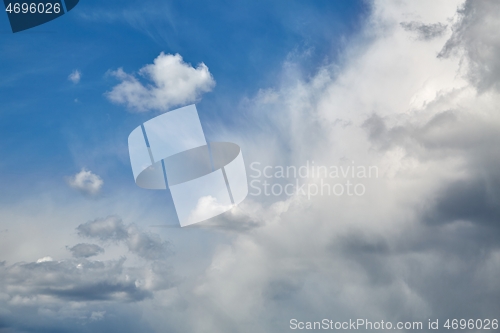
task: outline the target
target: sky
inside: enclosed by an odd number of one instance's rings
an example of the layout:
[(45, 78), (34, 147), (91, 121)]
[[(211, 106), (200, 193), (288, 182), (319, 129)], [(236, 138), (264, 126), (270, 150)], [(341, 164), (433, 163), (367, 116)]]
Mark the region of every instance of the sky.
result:
[[(367, 1), (196, 1), (122, 0), (102, 1), (82, 0), (72, 11), (48, 23), (13, 34), (6, 14), (0, 17), (0, 187), (0, 332), (294, 332), (293, 323), (332, 321), (341, 323), (360, 318), (374, 322), (410, 323), (440, 320), (438, 331), (450, 331), (443, 326), (447, 319), (499, 320), (500, 219), (500, 115), (500, 65), (499, 4), (493, 1)], [(207, 141), (236, 142), (242, 149), (250, 191), (246, 199), (232, 210), (195, 226), (181, 228), (169, 191), (147, 190), (135, 185), (126, 142), (131, 131), (149, 119), (191, 103), (196, 105)], [(279, 172), (293, 170), (308, 170), (307, 176)]]

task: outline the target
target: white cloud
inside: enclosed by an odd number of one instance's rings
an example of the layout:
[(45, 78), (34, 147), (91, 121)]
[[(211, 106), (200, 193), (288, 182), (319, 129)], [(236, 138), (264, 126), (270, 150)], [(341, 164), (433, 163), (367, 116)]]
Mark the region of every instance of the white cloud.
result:
[(41, 258), (36, 261), (36, 263), (52, 262), (53, 260), (53, 258), (49, 256), (48, 256)]
[(76, 189), (86, 194), (92, 195), (96, 195), (100, 190), (104, 183), (102, 179), (97, 175), (93, 173), (89, 170), (83, 168), (80, 172), (73, 176), (68, 179), (68, 183), (71, 187)]
[(195, 68), (184, 62), (182, 58), (179, 54), (172, 55), (162, 53), (155, 59), (153, 64), (149, 64), (139, 70), (139, 74), (152, 83), (144, 85), (133, 75), (125, 73), (122, 68), (110, 73), (122, 82), (105, 94), (111, 101), (118, 104), (125, 104), (130, 110), (141, 112), (152, 110), (166, 111), (171, 107), (192, 103), (198, 100), (202, 93), (209, 92), (215, 86), (215, 82), (206, 65), (202, 62)]
[(80, 82), (81, 76), (81, 72), (79, 70), (75, 69), (68, 77), (68, 81), (69, 80), (75, 84), (78, 84)]

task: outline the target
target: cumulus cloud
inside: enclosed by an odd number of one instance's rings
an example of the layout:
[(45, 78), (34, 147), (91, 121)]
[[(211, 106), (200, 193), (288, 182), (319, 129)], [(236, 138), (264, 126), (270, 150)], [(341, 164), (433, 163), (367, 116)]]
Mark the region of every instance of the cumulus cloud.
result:
[(69, 80), (75, 84), (78, 84), (80, 81), (81, 77), (81, 73), (80, 71), (76, 69), (68, 76), (68, 80)]
[(171, 107), (192, 103), (198, 100), (202, 93), (209, 92), (215, 86), (215, 82), (206, 65), (202, 62), (195, 68), (184, 62), (182, 57), (178, 54), (173, 55), (161, 53), (155, 60), (153, 64), (149, 64), (139, 70), (139, 75), (151, 82), (145, 85), (135, 76), (124, 72), (122, 68), (110, 73), (122, 82), (105, 94), (109, 100), (118, 104), (124, 104), (131, 110), (139, 112), (143, 112), (151, 110), (166, 111)]
[(102, 253), (104, 253), (104, 249), (98, 245), (92, 244), (81, 243), (69, 248), (69, 250), (75, 258), (87, 258), (98, 255)]
[(94, 195), (98, 194), (104, 183), (102, 179), (97, 175), (93, 173), (89, 170), (83, 168), (80, 172), (71, 177), (67, 180), (68, 184), (73, 188), (85, 194), (90, 195)]

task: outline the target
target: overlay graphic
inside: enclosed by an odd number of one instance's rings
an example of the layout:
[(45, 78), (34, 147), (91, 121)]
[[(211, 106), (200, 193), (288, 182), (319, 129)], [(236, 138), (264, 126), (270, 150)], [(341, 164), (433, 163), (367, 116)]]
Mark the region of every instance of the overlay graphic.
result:
[(6, 10), (13, 33), (29, 29), (42, 24), (46, 23), (59, 17), (70, 11), (78, 4), (79, 0), (4, 0)]
[(185, 226), (203, 221), (223, 213), (227, 211), (244, 200), (248, 193), (248, 187), (246, 171), (240, 147), (234, 143), (224, 142), (207, 142), (194, 104), (158, 116), (146, 122), (132, 131), (128, 138), (129, 152), (134, 178), (138, 186), (148, 189), (170, 189), (175, 207), (181, 226)]

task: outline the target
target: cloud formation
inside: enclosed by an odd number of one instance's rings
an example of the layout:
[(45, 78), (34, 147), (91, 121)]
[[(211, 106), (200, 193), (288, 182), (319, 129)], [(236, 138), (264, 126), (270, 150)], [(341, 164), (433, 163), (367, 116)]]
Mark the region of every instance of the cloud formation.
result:
[[(302, 77), (297, 64), (285, 62), (281, 83), (243, 102), (237, 113), (243, 119), (235, 132), (222, 129), (220, 135), (242, 144), (246, 162), (258, 161), (265, 165), (304, 165), (305, 161), (315, 161), (317, 165), (357, 164), (379, 166), (380, 178), (367, 180), (365, 197), (332, 196), (249, 197), (242, 205), (205, 224), (201, 232), (183, 228), (177, 242), (187, 245), (174, 267), (187, 267), (185, 276), (171, 288), (173, 281), (166, 254), (169, 244), (114, 215), (80, 224), (77, 233), (104, 246), (120, 245), (148, 264), (126, 266), (120, 259), (95, 262), (86, 259), (8, 264), (0, 262), (0, 317), (11, 324), (16, 312), (8, 311), (16, 306), (50, 322), (52, 311), (75, 322), (111, 323), (113, 311), (124, 304), (136, 304), (135, 313), (146, 313), (138, 331), (207, 332), (287, 332), (290, 318), (306, 320), (365, 318), (372, 321), (422, 321), (451, 318), (496, 318), (500, 310), (500, 246), (499, 242), (500, 162), (500, 124), (498, 84), (500, 77), (494, 68), (500, 53), (495, 44), (500, 17), (493, 15), (496, 4), (468, 0), (457, 12), (460, 1), (375, 1), (364, 31), (371, 39), (346, 48), (343, 66), (326, 65), (311, 77)], [(445, 22), (454, 16), (453, 31), (447, 30), (424, 41), (414, 39), (415, 31), (402, 29), (400, 22)], [(217, 240), (214, 250), (201, 259), (187, 251), (212, 237)], [(69, 300), (74, 312), (57, 312)]]
[(145, 85), (139, 81), (137, 77), (131, 74), (124, 72), (122, 68), (110, 73), (122, 82), (105, 94), (109, 100), (118, 104), (125, 104), (131, 111), (143, 112), (151, 110), (166, 111), (172, 107), (189, 104), (199, 100), (202, 93), (209, 92), (215, 86), (215, 82), (207, 66), (202, 62), (195, 68), (184, 62), (182, 57), (178, 54), (172, 55), (162, 53), (155, 59), (153, 64), (149, 64), (139, 70), (139, 75), (151, 82)]
[[(147, 326), (139, 314), (143, 311), (137, 305), (154, 298), (156, 293), (168, 290), (175, 285), (176, 279), (166, 259), (168, 258), (165, 248), (168, 243), (163, 241), (155, 234), (142, 232), (140, 228), (133, 225), (127, 225), (126, 236), (120, 235), (120, 231), (124, 231), (124, 225), (118, 217), (109, 217), (105, 219), (97, 219), (80, 225), (77, 229), (81, 237), (95, 239), (103, 242), (104, 247), (117, 245), (108, 242), (118, 240), (118, 245), (124, 244), (130, 246), (130, 251), (138, 255), (140, 259), (127, 259), (123, 256), (115, 259), (89, 260), (92, 256), (103, 253), (104, 249), (96, 244), (81, 243), (69, 248), (75, 258), (69, 259), (58, 259), (54, 256), (41, 258), (34, 262), (18, 262), (10, 265), (4, 261), (0, 263), (0, 331), (5, 328), (9, 331), (55, 331), (63, 329), (67, 331), (82, 332), (92, 331), (103, 332), (109, 331), (109, 323), (125, 332), (144, 331)], [(17, 309), (13, 313), (8, 309)]]
[(469, 79), (478, 89), (481, 93), (493, 87), (497, 90), (500, 90), (499, 78), (500, 74), (500, 61), (497, 56), (500, 52), (500, 38), (497, 33), (492, 33), (498, 26), (498, 19), (496, 15), (500, 9), (500, 4), (496, 1), (466, 1), (458, 12), (458, 18), (456, 22), (453, 26), (453, 33), (444, 46), (440, 53), (440, 57), (448, 57), (452, 55), (460, 55), (464, 61), (464, 65)]
[(68, 80), (69, 80), (75, 84), (78, 84), (80, 82), (81, 78), (81, 73), (80, 71), (76, 69), (68, 76)]
[(109, 216), (105, 218), (99, 218), (82, 224), (77, 227), (78, 235), (82, 237), (93, 238), (103, 241), (118, 241), (126, 239), (128, 236), (128, 232), (126, 227), (122, 220), (117, 216)]
[(94, 195), (98, 194), (104, 183), (102, 179), (99, 176), (84, 168), (80, 172), (71, 177), (67, 180), (68, 184), (73, 188), (85, 194), (90, 195)]

